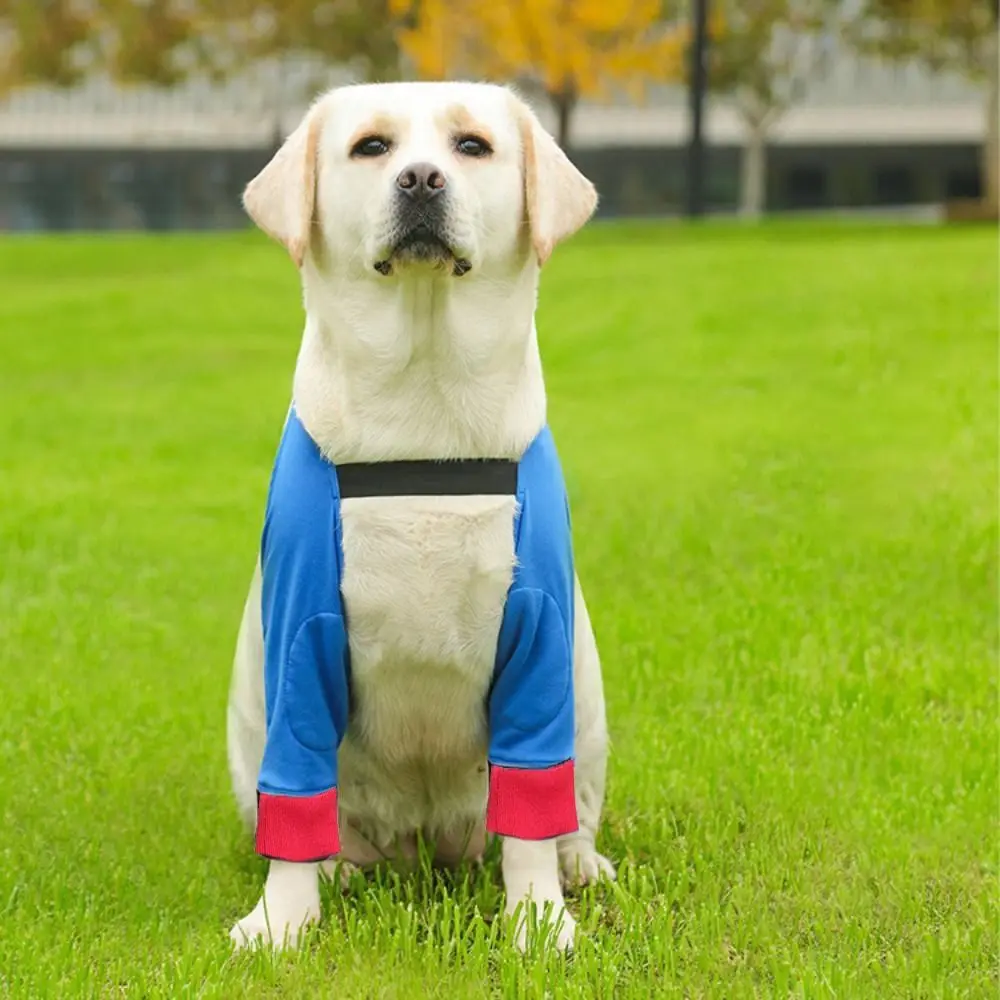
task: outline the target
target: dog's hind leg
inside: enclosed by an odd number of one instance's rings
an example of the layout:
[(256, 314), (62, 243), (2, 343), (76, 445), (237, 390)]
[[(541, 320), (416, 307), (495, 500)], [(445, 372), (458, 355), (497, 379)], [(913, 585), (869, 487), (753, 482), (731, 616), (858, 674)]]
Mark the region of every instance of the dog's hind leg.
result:
[(232, 786), (241, 818), (251, 830), (256, 826), (257, 782), (266, 742), (266, 719), (264, 677), (264, 648), (261, 615), (261, 569), (258, 561), (250, 586), (238, 635), (227, 709), (227, 753)]
[(615, 879), (614, 865), (596, 851), (596, 838), (604, 799), (608, 738), (601, 666), (595, 638), (578, 578), (575, 585), (574, 685), (575, 689), (576, 799), (579, 823), (579, 831), (558, 839), (559, 869), (564, 884), (584, 884), (603, 878)]

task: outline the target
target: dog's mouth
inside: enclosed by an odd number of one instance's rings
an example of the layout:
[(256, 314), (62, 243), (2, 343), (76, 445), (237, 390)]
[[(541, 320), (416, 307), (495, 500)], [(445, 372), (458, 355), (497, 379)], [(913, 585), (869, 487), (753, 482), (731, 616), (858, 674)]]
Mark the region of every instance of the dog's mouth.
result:
[(393, 274), (395, 264), (399, 263), (420, 262), (450, 268), (451, 274), (457, 277), (465, 275), (471, 268), (471, 263), (466, 259), (458, 255), (454, 250), (440, 235), (425, 224), (418, 224), (405, 232), (392, 247), (388, 255), (384, 258), (375, 262), (374, 269), (385, 277)]

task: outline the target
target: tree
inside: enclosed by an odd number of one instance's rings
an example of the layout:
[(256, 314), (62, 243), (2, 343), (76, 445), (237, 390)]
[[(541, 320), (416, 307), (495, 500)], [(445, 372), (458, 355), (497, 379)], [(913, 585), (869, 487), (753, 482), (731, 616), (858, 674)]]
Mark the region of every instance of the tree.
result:
[[(399, 54), (387, 0), (212, 0), (192, 0), (198, 9), (199, 29), (193, 37), (197, 66), (218, 80), (230, 77), (262, 61), (277, 63), (279, 75), (285, 60), (313, 59), (322, 67), (339, 66), (352, 69), (358, 77), (386, 79), (399, 76)], [(281, 79), (271, 92), (277, 140), (283, 138), (284, 102), (289, 98)], [(298, 103), (307, 95), (295, 93), (290, 99)], [(317, 79), (312, 86), (323, 85)]]
[[(810, 83), (827, 61), (837, 4), (826, 0), (711, 0), (709, 26), (708, 82), (711, 91), (731, 98), (747, 130), (741, 168), (740, 208), (743, 214), (754, 219), (762, 213), (766, 205), (767, 139), (775, 123), (804, 96)], [(689, 17), (678, 31), (687, 48), (690, 32)], [(688, 71), (688, 58), (678, 63), (681, 73)]]
[(998, 204), (1000, 145), (1000, 50), (998, 46), (998, 23), (1000, 19), (1000, 0), (865, 0), (858, 16), (849, 27), (849, 36), (860, 51), (902, 61), (918, 61), (935, 72), (957, 72), (972, 80), (984, 83), (985, 129), (982, 153), (982, 174), (985, 200), (994, 210)]
[(398, 54), (388, 0), (242, 0), (199, 0), (207, 10), (209, 20), (225, 25), (230, 29), (243, 27), (244, 54), (252, 58), (296, 54), (318, 56), (324, 63), (350, 65), (364, 78), (395, 77), (398, 73)]
[(39, 83), (49, 83), (61, 86), (70, 86), (79, 81), (86, 71), (81, 51), (92, 36), (93, 26), (79, 0), (0, 0), (0, 94), (18, 87)]
[(191, 61), (182, 61), (185, 50), (190, 51), (202, 26), (201, 12), (194, 3), (179, 0), (96, 0), (95, 9), (96, 35), (102, 47), (101, 62), (113, 78), (126, 83), (149, 83), (160, 86), (169, 86), (184, 80), (191, 68)]
[(398, 50), (386, 0), (133, 0), (0, 0), (0, 91), (34, 83), (72, 86), (92, 70), (102, 68), (118, 81), (170, 86), (195, 73), (206, 73), (217, 79), (229, 77), (261, 59), (306, 56), (318, 57), (323, 63), (351, 65), (361, 76), (392, 76), (398, 74)]
[(197, 25), (194, 3), (183, 0), (0, 0), (0, 91), (38, 84), (68, 87), (78, 83), (94, 70), (105, 70), (114, 78), (127, 81), (146, 81), (167, 85), (178, 81), (185, 74), (173, 60), (178, 50), (191, 40)]
[(438, 78), (467, 74), (503, 82), (514, 81), (540, 88), (554, 109), (557, 120), (557, 140), (565, 150), (569, 147), (573, 112), (582, 97), (607, 97), (617, 87), (640, 97), (647, 81), (667, 79), (680, 54), (677, 40), (663, 29), (663, 0), (509, 0), (505, 4), (494, 0), (389, 0), (390, 10), (401, 26), (398, 35), (399, 45), (420, 76)]

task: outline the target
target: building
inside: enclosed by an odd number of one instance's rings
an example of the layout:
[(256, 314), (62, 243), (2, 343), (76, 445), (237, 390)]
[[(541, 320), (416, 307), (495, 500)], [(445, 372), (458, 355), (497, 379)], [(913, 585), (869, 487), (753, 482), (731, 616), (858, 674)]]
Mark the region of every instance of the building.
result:
[[(36, 89), (15, 92), (0, 104), (0, 229), (205, 229), (244, 226), (239, 192), (301, 115), (309, 95), (338, 81), (338, 73), (298, 61), (263, 64), (252, 73), (219, 86), (198, 80), (165, 92), (144, 87), (126, 89), (97, 78), (70, 92)], [(779, 121), (769, 138), (767, 183), (769, 210), (897, 207), (938, 203), (948, 198), (975, 197), (980, 191), (979, 160), (985, 122), (984, 93), (957, 77), (932, 75), (915, 66), (896, 67), (838, 52), (802, 102)], [(642, 106), (585, 104), (577, 110), (573, 128), (573, 156), (602, 191), (601, 213), (607, 216), (665, 216), (680, 211), (684, 188), (685, 94), (678, 88), (660, 88)], [(706, 134), (711, 147), (705, 188), (711, 208), (722, 213), (737, 208), (743, 129), (733, 107), (717, 100), (709, 105)], [(547, 108), (538, 108), (544, 122), (552, 124)]]

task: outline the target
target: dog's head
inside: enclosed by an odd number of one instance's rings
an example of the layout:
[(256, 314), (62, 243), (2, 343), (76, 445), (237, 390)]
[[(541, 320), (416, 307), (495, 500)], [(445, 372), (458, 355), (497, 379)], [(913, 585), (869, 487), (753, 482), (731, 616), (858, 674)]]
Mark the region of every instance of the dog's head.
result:
[(477, 271), (489, 272), (527, 262), (533, 254), (543, 264), (557, 243), (579, 229), (593, 213), (597, 198), (593, 185), (576, 169), (526, 105), (505, 88), (481, 84), (441, 83), (346, 86), (320, 97), (282, 147), (246, 189), (243, 204), (258, 226), (285, 246), (299, 268), (308, 256), (385, 281), (409, 269), (432, 268), (459, 279)]

